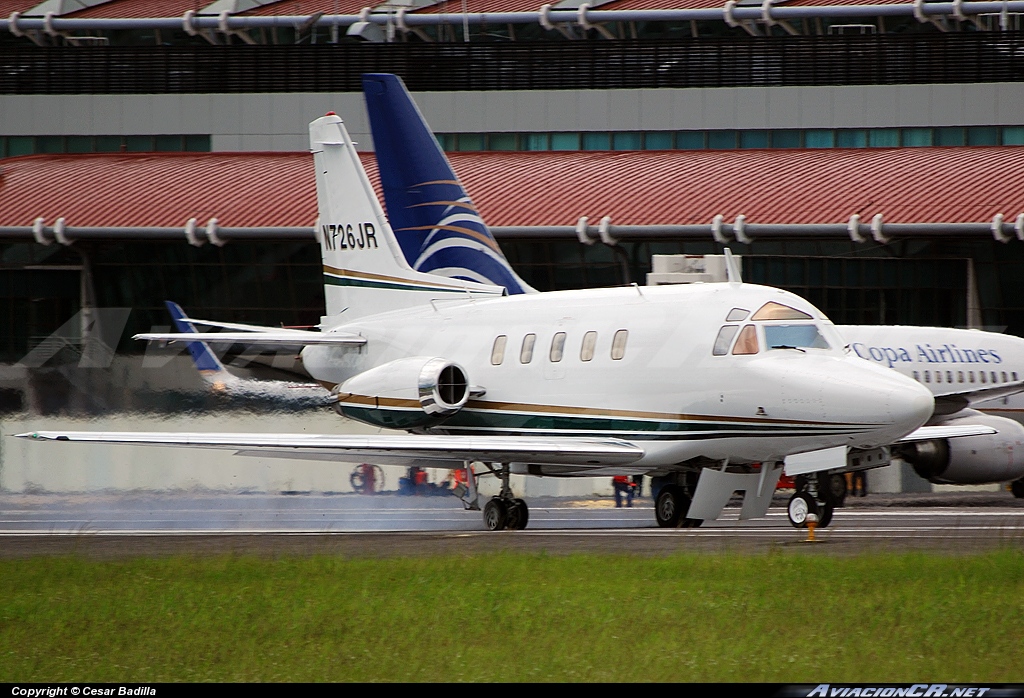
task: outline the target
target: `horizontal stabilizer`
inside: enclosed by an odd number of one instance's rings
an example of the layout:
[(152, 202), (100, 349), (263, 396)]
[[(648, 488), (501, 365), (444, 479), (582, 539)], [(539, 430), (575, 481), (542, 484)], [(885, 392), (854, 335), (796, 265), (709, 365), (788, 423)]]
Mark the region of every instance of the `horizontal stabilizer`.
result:
[(900, 439), (897, 443), (906, 443), (946, 438), (955, 438), (993, 434), (998, 433), (996, 429), (982, 425), (939, 425), (921, 427)]
[(358, 346), (366, 344), (366, 339), (357, 335), (331, 332), (326, 333), (286, 330), (278, 331), (247, 332), (225, 332), (196, 334), (190, 333), (146, 333), (134, 335), (133, 339), (147, 341), (164, 341), (168, 342), (200, 340), (207, 343), (245, 344), (275, 346), (341, 345)]
[(645, 455), (642, 448), (624, 440), (527, 437), (494, 437), (384, 434), (370, 435), (151, 432), (42, 431), (20, 434), (16, 436), (37, 440), (160, 446), (180, 446), (236, 450), (242, 455), (342, 461), (363, 460), (384, 464), (403, 465), (430, 461), (437, 467), (459, 468), (467, 461), (542, 464), (574, 465), (585, 469), (633, 463)]

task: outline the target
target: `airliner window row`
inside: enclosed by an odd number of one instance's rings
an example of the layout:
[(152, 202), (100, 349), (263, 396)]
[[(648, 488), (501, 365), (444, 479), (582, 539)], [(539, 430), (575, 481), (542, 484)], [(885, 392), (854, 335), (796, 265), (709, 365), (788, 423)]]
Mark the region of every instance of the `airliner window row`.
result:
[[(579, 356), (581, 362), (591, 362), (594, 358), (597, 345), (598, 333), (594, 331), (588, 331), (582, 336)], [(610, 349), (610, 359), (615, 360), (622, 360), (625, 354), (628, 337), (628, 330), (620, 329), (614, 333)], [(559, 363), (563, 360), (567, 333), (563, 332), (553, 334), (548, 355), (549, 363)], [(536, 333), (529, 333), (524, 336), (520, 347), (519, 360), (520, 364), (530, 364), (533, 360), (537, 337)], [(508, 335), (499, 335), (494, 340), (491, 353), (491, 364), (497, 366), (503, 364), (508, 340)]]
[[(975, 371), (930, 371), (926, 370), (922, 372), (912, 371), (913, 378), (920, 382), (931, 383), (933, 378), (935, 383), (975, 383)], [(1014, 372), (977, 371), (978, 382), (982, 384), (992, 384), (1014, 382), (1018, 382), (1018, 373)]]
[(886, 128), (866, 129), (781, 129), (591, 132), (491, 133), (459, 133), (437, 134), (445, 151), (593, 151), (733, 149), (776, 148), (859, 148), (892, 147), (1024, 145), (1024, 126), (1008, 125), (1003, 126)]

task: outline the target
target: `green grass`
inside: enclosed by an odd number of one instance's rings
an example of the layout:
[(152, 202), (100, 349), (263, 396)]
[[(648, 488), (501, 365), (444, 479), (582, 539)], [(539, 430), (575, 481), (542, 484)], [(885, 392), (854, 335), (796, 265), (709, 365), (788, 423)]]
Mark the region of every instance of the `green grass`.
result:
[(401, 559), (281, 558), (242, 557), (139, 559), (111, 562), (54, 557), (0, 562), (0, 681), (421, 681), (622, 680), (804, 682), (919, 681), (1024, 682), (1024, 553), (1001, 552), (980, 555), (886, 554), (839, 558), (780, 553), (761, 555), (708, 554), (661, 557), (504, 554)]

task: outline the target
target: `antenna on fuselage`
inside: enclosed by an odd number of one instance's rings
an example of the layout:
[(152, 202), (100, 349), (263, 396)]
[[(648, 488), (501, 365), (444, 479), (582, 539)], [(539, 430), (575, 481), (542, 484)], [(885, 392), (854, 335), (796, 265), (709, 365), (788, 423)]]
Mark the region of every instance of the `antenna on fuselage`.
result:
[(741, 271), (735, 257), (732, 254), (729, 248), (725, 246), (724, 253), (726, 266), (727, 278), (728, 283), (734, 286), (738, 286), (742, 284), (742, 278)]

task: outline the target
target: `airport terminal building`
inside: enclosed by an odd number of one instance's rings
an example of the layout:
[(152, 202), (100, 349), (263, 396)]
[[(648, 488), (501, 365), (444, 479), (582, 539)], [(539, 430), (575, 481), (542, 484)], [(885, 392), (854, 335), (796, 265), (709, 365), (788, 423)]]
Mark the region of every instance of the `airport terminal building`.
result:
[[(112, 381), (195, 391), (198, 383), (185, 375), (156, 378), (134, 368), (146, 355), (130, 334), (169, 323), (162, 301), (172, 298), (197, 317), (272, 325), (311, 326), (324, 314), (308, 122), (330, 110), (339, 113), (365, 153), (364, 162), (376, 184), (372, 142), (361, 94), (361, 73), (389, 72), (401, 75), (518, 274), (540, 291), (645, 282), (653, 254), (714, 254), (727, 245), (743, 258), (745, 280), (789, 289), (811, 300), (837, 323), (972, 326), (1024, 334), (1024, 33), (1019, 30), (1024, 2), (932, 2), (637, 0), (542, 5), (516, 0), (422, 1), (365, 7), (349, 0), (174, 2), (146, 0), (0, 0), (0, 328), (0, 408), (9, 413), (90, 415), (125, 406), (100, 378), (77, 376), (74, 341), (30, 370), (18, 362), (85, 309), (127, 308), (121, 334), (111, 340), (126, 367)], [(189, 399), (175, 393), (167, 411)]]

